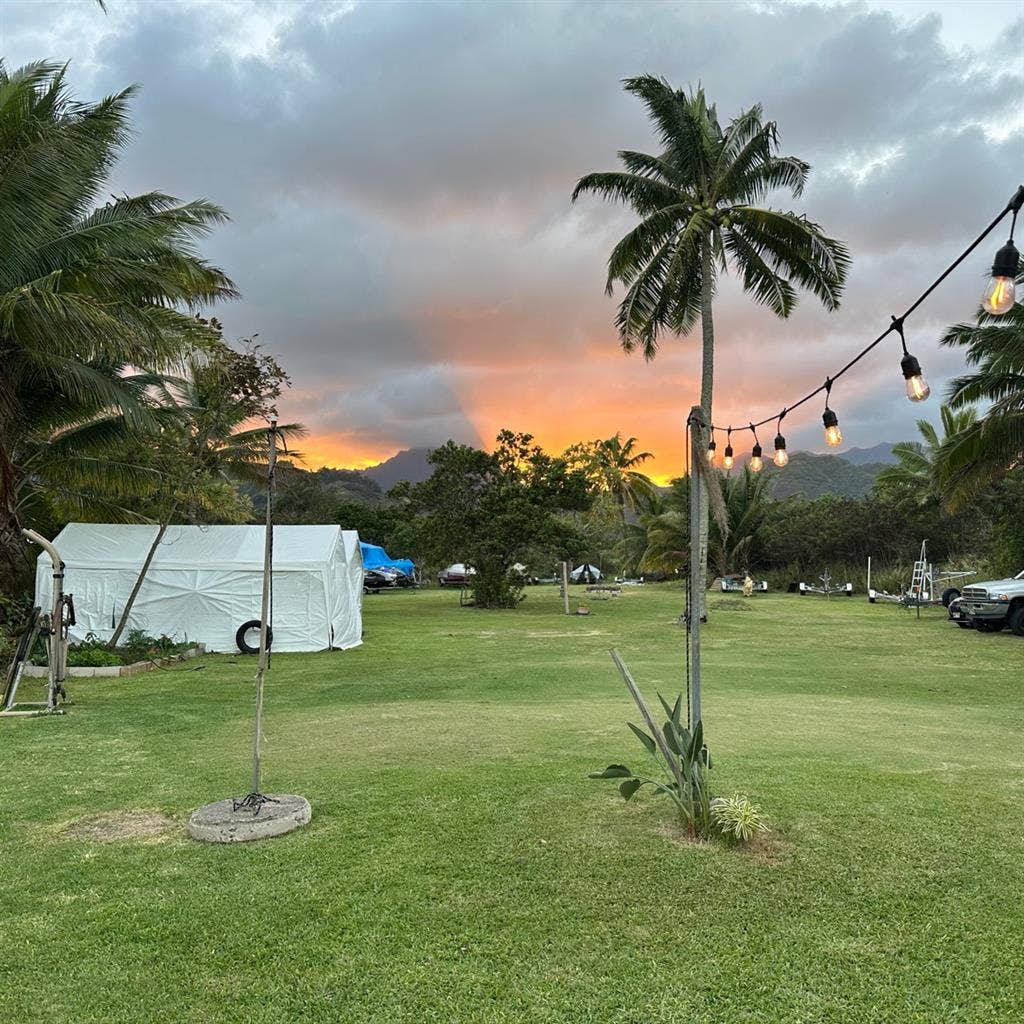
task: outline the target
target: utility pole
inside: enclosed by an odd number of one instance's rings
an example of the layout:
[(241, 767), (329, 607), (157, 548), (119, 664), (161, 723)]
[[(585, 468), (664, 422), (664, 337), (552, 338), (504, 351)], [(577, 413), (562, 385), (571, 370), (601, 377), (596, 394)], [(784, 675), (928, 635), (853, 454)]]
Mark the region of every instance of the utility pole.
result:
[(251, 794), (259, 795), (261, 791), (262, 719), (264, 682), (268, 659), (268, 624), (272, 581), (273, 535), (273, 503), (277, 434), (277, 420), (271, 420), (268, 430), (268, 464), (266, 518), (259, 654), (256, 681), (256, 705), (252, 784)]

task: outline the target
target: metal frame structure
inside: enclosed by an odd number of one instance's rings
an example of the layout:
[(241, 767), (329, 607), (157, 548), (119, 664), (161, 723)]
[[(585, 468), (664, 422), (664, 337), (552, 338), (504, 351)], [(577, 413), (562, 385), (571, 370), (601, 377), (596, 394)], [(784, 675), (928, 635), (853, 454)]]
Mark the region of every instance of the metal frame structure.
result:
[(819, 578), (822, 584), (820, 587), (810, 586), (803, 582), (799, 582), (797, 590), (800, 595), (813, 594), (821, 595), (828, 598), (839, 593), (851, 598), (853, 594), (853, 584), (849, 582), (839, 585), (833, 586), (830, 571), (826, 570)]
[(918, 559), (914, 563), (911, 582), (908, 588), (900, 594), (892, 594), (886, 591), (876, 591), (871, 586), (871, 557), (868, 558), (867, 573), (868, 603), (875, 603), (879, 601), (897, 603), (907, 608), (918, 608), (923, 606), (938, 605), (949, 606), (943, 599), (949, 584), (976, 575), (976, 571), (937, 571), (933, 563), (929, 562), (927, 554), (927, 539), (922, 541)]
[[(33, 611), (6, 676), (3, 707), (0, 711), (0, 717), (34, 717), (53, 714), (63, 714), (64, 710), (58, 706), (58, 701), (68, 701), (63, 684), (66, 674), (68, 631), (74, 623), (74, 608), (72, 595), (64, 593), (65, 564), (51, 543), (35, 531), (23, 529), (22, 533), (29, 541), (42, 547), (50, 557), (53, 570), (52, 606), (50, 612), (44, 614), (38, 606)], [(45, 701), (17, 702), (17, 692), (37, 637), (41, 633), (46, 637), (48, 670), (47, 697)]]

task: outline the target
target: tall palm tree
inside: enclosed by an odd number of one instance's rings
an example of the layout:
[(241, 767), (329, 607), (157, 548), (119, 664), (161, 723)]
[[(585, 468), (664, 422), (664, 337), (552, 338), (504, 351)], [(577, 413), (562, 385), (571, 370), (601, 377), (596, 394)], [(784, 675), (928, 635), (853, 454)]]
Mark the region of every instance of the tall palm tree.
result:
[(654, 484), (649, 477), (638, 468), (653, 457), (652, 453), (645, 451), (637, 451), (637, 438), (631, 437), (624, 440), (620, 431), (612, 437), (592, 444), (586, 470), (599, 488), (613, 497), (618, 506), (624, 524), (627, 520), (627, 510), (635, 511), (639, 503), (649, 500), (655, 492)]
[[(221, 365), (195, 354), (188, 361), (186, 375), (165, 378), (153, 390), (159, 403), (160, 430), (148, 442), (149, 459), (160, 482), (152, 498), (152, 519), (159, 523), (157, 531), (108, 646), (115, 647), (126, 624), (158, 548), (171, 522), (178, 517), (195, 522), (205, 522), (218, 503), (235, 493), (233, 485), (266, 481), (268, 447), (267, 428), (246, 426), (252, 415), (252, 404), (235, 400)], [(307, 431), (301, 424), (279, 425), (278, 432), (286, 439), (304, 436)], [(291, 452), (292, 457), (302, 459), (299, 453)]]
[(882, 470), (875, 479), (875, 486), (881, 490), (892, 490), (914, 495), (921, 506), (940, 496), (940, 485), (938, 471), (941, 448), (949, 439), (966, 430), (977, 421), (977, 413), (973, 406), (957, 411), (944, 403), (940, 408), (942, 436), (931, 422), (923, 419), (917, 420), (917, 427), (925, 442), (911, 441), (894, 444), (892, 451), (899, 462)]
[[(779, 156), (776, 122), (763, 121), (761, 106), (754, 105), (723, 127), (701, 88), (689, 94), (671, 87), (666, 80), (646, 75), (625, 80), (625, 89), (643, 101), (659, 135), (662, 151), (656, 155), (620, 150), (624, 170), (588, 174), (578, 181), (572, 199), (588, 192), (630, 205), (641, 222), (616, 244), (608, 260), (607, 292), (611, 295), (617, 282), (626, 289), (616, 318), (621, 344), (628, 353), (639, 348), (647, 359), (654, 358), (663, 334), (685, 335), (701, 320), (703, 342), (700, 404), (706, 424), (711, 422), (714, 373), (713, 301), (718, 276), (731, 266), (741, 277), (745, 290), (779, 317), (788, 317), (796, 304), (796, 286), (809, 290), (831, 311), (838, 306), (849, 262), (847, 249), (804, 216), (759, 205), (772, 192), (784, 188), (798, 198), (806, 182), (810, 166), (796, 157)], [(707, 570), (708, 502), (701, 502), (701, 576)], [(707, 444), (707, 433), (701, 432), (702, 447)]]
[(0, 532), (9, 544), (19, 525), (16, 495), (19, 489), (13, 451), (30, 402), (41, 392), (61, 393), (72, 406), (96, 406), (127, 413), (138, 403), (132, 386), (95, 368), (124, 365), (151, 371), (179, 366), (184, 352), (212, 343), (216, 333), (190, 313), (195, 307), (236, 295), (228, 276), (201, 258), (196, 243), (226, 216), (220, 208), (204, 200), (184, 203), (160, 193), (117, 197), (95, 209), (115, 159), (129, 137), (128, 105), (133, 88), (93, 103), (76, 102), (68, 93), (64, 66), (38, 62), (10, 73), (0, 65), (0, 296)]
[[(945, 504), (953, 511), (959, 510), (987, 486), (1024, 464), (1024, 305), (1017, 303), (1006, 315), (996, 316), (980, 311), (976, 324), (959, 324), (950, 328), (941, 341), (945, 345), (966, 347), (966, 362), (976, 369), (952, 381), (950, 388), (950, 405), (958, 410), (978, 403), (989, 404), (985, 414), (945, 441), (939, 451), (938, 476)], [(1024, 282), (1024, 273), (1017, 281)]]

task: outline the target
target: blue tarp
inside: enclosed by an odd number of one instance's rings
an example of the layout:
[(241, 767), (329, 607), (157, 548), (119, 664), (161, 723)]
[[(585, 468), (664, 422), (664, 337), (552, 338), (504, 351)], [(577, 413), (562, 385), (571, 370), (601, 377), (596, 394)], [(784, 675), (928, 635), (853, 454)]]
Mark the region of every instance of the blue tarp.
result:
[(397, 568), (407, 575), (413, 576), (415, 572), (415, 564), (410, 559), (391, 559), (382, 547), (360, 541), (364, 569)]

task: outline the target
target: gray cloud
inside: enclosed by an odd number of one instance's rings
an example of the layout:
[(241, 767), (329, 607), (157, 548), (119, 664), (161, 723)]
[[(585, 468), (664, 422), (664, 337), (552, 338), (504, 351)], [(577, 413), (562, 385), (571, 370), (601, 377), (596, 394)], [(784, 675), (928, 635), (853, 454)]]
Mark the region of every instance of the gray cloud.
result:
[[(855, 261), (843, 309), (830, 317), (806, 297), (790, 322), (779, 323), (725, 282), (719, 303), (718, 418), (763, 416), (813, 385), (881, 329), (999, 208), (1024, 174), (1024, 143), (1018, 102), (1024, 81), (1024, 22), (1019, 18), (983, 48), (952, 44), (939, 13), (914, 21), (865, 5), (482, 3), (117, 3), (107, 19), (89, 4), (6, 4), (0, 23), (9, 59), (70, 58), (76, 92), (89, 97), (138, 81), (137, 138), (117, 169), (111, 188), (209, 196), (229, 209), (234, 221), (211, 240), (207, 251), (237, 279), (245, 300), (219, 313), (231, 334), (260, 336), (289, 365), (297, 384), (284, 412), (301, 419), (341, 458), (455, 437), (476, 442), (497, 424), (535, 430), (547, 442), (624, 429), (666, 458), (677, 458), (678, 416), (692, 403), (698, 366), (695, 342), (670, 340), (654, 368), (617, 354), (612, 302), (603, 295), (604, 259), (631, 219), (627, 213), (590, 199), (570, 208), (567, 195), (579, 174), (613, 166), (618, 148), (656, 148), (641, 106), (621, 91), (622, 77), (651, 70), (681, 85), (703, 83), (725, 117), (757, 101), (779, 125), (784, 148), (813, 162), (812, 185), (795, 205), (851, 245)], [(912, 435), (919, 410), (901, 401), (896, 354), (883, 346), (863, 372), (842, 381), (842, 415), (849, 442), (863, 445)], [(937, 390), (959, 367), (957, 355), (935, 349), (943, 326), (971, 315), (994, 244), (984, 246), (930, 302), (907, 331)], [(818, 447), (820, 409), (788, 425), (791, 438)]]

